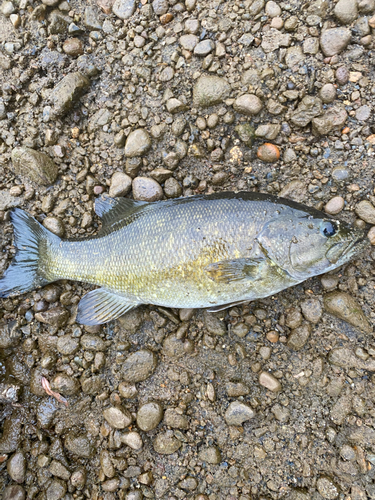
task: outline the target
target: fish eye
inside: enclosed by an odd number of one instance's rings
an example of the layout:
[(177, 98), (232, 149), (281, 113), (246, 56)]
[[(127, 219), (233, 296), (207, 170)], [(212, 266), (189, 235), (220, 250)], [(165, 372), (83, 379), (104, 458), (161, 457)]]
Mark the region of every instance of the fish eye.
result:
[(321, 234), (328, 238), (333, 236), (336, 233), (337, 229), (337, 225), (330, 221), (323, 221), (320, 226), (320, 230)]

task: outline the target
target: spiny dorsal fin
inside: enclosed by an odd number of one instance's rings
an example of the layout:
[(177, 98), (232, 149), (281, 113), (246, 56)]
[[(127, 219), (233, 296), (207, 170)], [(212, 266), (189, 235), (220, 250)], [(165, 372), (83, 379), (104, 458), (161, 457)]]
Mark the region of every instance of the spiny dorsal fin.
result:
[(102, 220), (103, 226), (101, 231), (105, 230), (114, 225), (114, 224), (127, 218), (142, 210), (142, 209), (149, 204), (147, 202), (137, 201), (126, 198), (114, 198), (104, 195), (97, 199), (96, 199), (94, 208), (96, 213)]
[(79, 303), (76, 321), (85, 325), (95, 325), (102, 324), (117, 318), (139, 305), (130, 302), (125, 298), (101, 288), (88, 292)]

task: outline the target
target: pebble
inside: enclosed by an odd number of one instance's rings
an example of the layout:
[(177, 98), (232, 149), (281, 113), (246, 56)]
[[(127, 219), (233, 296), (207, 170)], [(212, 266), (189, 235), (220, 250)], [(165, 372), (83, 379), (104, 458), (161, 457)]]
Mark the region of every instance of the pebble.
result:
[(340, 23), (348, 25), (355, 21), (358, 15), (357, 2), (350, 0), (339, 0), (334, 9), (334, 13), (337, 18), (340, 22)]
[(57, 306), (46, 311), (35, 314), (35, 319), (40, 322), (53, 326), (60, 328), (66, 324), (70, 316), (69, 312), (64, 308), (60, 306)]
[(315, 135), (328, 135), (332, 131), (336, 129), (341, 129), (345, 123), (347, 119), (347, 114), (346, 110), (342, 107), (337, 105), (330, 108), (327, 111), (324, 115), (312, 119), (312, 130)]
[(337, 28), (326, 29), (321, 35), (320, 40), (320, 45), (323, 52), (326, 57), (330, 57), (341, 53), (347, 46), (351, 40), (351, 31), (346, 28), (341, 27)]
[(244, 94), (236, 99), (232, 107), (238, 112), (245, 115), (250, 116), (258, 114), (261, 110), (263, 106), (262, 102), (256, 95), (252, 94)]
[(259, 384), (273, 392), (277, 392), (281, 391), (282, 387), (280, 382), (273, 375), (268, 372), (261, 372), (259, 376)]
[(135, 11), (136, 7), (136, 1), (134, 0), (116, 0), (112, 7), (112, 11), (115, 15), (121, 19), (127, 19), (131, 17)]
[(152, 5), (153, 10), (156, 15), (159, 16), (163, 15), (167, 13), (169, 9), (169, 5), (167, 0), (154, 0), (151, 5)]
[(8, 17), (15, 12), (15, 8), (12, 2), (10, 1), (4, 1), (1, 6), (1, 11), (4, 16)]
[(179, 40), (179, 42), (183, 49), (187, 50), (191, 52), (192, 52), (198, 43), (199, 39), (196, 35), (192, 34), (185, 34), (187, 35), (182, 35)]
[(205, 57), (215, 49), (215, 45), (213, 41), (211, 40), (203, 40), (196, 45), (194, 49), (194, 54), (199, 57)]
[(204, 320), (205, 326), (209, 333), (214, 334), (212, 335), (222, 336), (226, 334), (227, 333), (227, 329), (225, 323), (222, 321), (212, 313), (208, 312), (209, 311), (204, 311)]
[(114, 407), (110, 407), (103, 411), (103, 416), (110, 426), (116, 429), (123, 429), (131, 424), (132, 420), (132, 417), (129, 411), (123, 408)]
[(51, 120), (54, 115), (62, 115), (69, 111), (85, 90), (90, 85), (90, 80), (80, 72), (72, 72), (65, 76), (54, 88), (49, 96), (49, 100), (53, 106), (53, 112), (50, 116)]
[(167, 431), (167, 432), (157, 435), (153, 441), (153, 445), (155, 452), (162, 454), (168, 455), (174, 453), (181, 447), (182, 443), (171, 433)]
[(309, 298), (302, 302), (301, 305), (302, 312), (306, 320), (314, 324), (318, 323), (322, 315), (322, 307), (319, 300), (315, 298)]
[(142, 430), (146, 432), (154, 429), (158, 426), (161, 421), (163, 417), (163, 410), (161, 406), (158, 402), (149, 402), (139, 407), (136, 418), (137, 426)]
[(224, 418), (228, 426), (229, 425), (241, 426), (245, 422), (255, 417), (255, 413), (250, 406), (240, 401), (235, 401), (230, 403), (225, 413)]
[(12, 150), (12, 161), (14, 170), (16, 174), (22, 177), (24, 176), (36, 183), (48, 186), (54, 183), (58, 175), (58, 171), (57, 167), (51, 158), (45, 153), (25, 147), (17, 147)]
[(155, 180), (151, 178), (145, 177), (136, 177), (132, 182), (133, 196), (135, 200), (147, 201), (150, 202), (160, 200), (163, 198), (163, 191), (159, 183)]
[(77, 339), (73, 338), (69, 335), (62, 335), (64, 336), (59, 337), (57, 341), (57, 349), (61, 354), (66, 355), (70, 355), (75, 353), (79, 348), (79, 342)]
[(77, 38), (70, 38), (65, 41), (63, 45), (63, 51), (68, 55), (75, 57), (77, 57), (83, 54), (83, 44), (81, 40)]
[(255, 131), (255, 136), (257, 137), (261, 137), (268, 140), (274, 140), (280, 132), (281, 128), (281, 125), (277, 124), (273, 124), (269, 123), (270, 124), (263, 124), (257, 127)]
[(178, 197), (182, 195), (182, 188), (178, 181), (175, 178), (171, 177), (165, 181), (164, 186), (164, 193), (167, 198), (174, 198)]
[(289, 148), (285, 150), (283, 157), (283, 161), (286, 163), (290, 163), (294, 162), (297, 158), (297, 156), (293, 149)]
[(274, 163), (279, 160), (280, 156), (280, 152), (279, 148), (275, 145), (270, 143), (265, 143), (258, 148), (257, 153), (257, 157), (261, 160), (268, 163)]
[(318, 479), (316, 485), (317, 489), (319, 493), (324, 499), (333, 500), (339, 496), (339, 491), (337, 487), (331, 479), (327, 477), (323, 476)]
[(327, 214), (331, 215), (335, 215), (341, 212), (343, 209), (345, 205), (345, 201), (341, 196), (337, 196), (332, 198), (327, 203), (324, 208), (324, 210)]
[(276, 2), (271, 0), (267, 2), (265, 8), (265, 12), (269, 17), (273, 18), (277, 17), (281, 15), (282, 11), (280, 7)]
[(324, 307), (327, 312), (345, 321), (367, 333), (371, 333), (372, 329), (367, 320), (367, 319), (358, 303), (352, 296), (347, 293), (339, 291), (333, 291), (324, 295)]
[(193, 89), (193, 102), (195, 106), (204, 108), (218, 104), (222, 102), (228, 95), (230, 91), (230, 86), (226, 79), (216, 76), (201, 76), (196, 82)]
[(188, 419), (183, 415), (179, 414), (175, 409), (171, 408), (170, 408), (165, 411), (164, 416), (164, 424), (172, 428), (181, 429), (185, 430), (188, 429), (189, 425)]
[(66, 374), (59, 374), (54, 377), (52, 381), (51, 386), (54, 390), (60, 393), (65, 396), (72, 396), (78, 393), (80, 389), (80, 384), (78, 380), (69, 376)]
[(311, 122), (313, 118), (321, 114), (322, 110), (322, 104), (321, 100), (317, 97), (313, 96), (305, 96), (300, 103), (295, 111), (291, 114), (291, 120), (293, 124), (299, 127), (305, 127)]
[(335, 73), (335, 77), (338, 84), (342, 86), (346, 84), (349, 80), (350, 74), (349, 70), (345, 67), (344, 66), (340, 66), (336, 71)]
[(115, 172), (112, 177), (110, 185), (109, 194), (110, 197), (120, 197), (124, 196), (129, 193), (132, 187), (132, 178), (128, 175), (124, 173), (120, 172)]
[(243, 396), (249, 394), (250, 390), (249, 389), (246, 385), (241, 382), (233, 383), (235, 382), (228, 382), (226, 385), (226, 390), (229, 397), (236, 397)]
[(371, 244), (371, 245), (375, 245), (375, 226), (373, 226), (369, 231), (367, 235), (368, 238)]
[(126, 157), (130, 158), (142, 156), (148, 152), (151, 147), (151, 141), (150, 137), (148, 133), (145, 129), (140, 128), (133, 131), (128, 136), (125, 144), (125, 148), (124, 152)]
[(285, 62), (288, 68), (292, 69), (293, 68), (299, 65), (299, 63), (305, 59), (302, 49), (300, 46), (292, 46), (287, 49), (287, 52), (285, 58)]
[(63, 223), (62, 220), (56, 217), (48, 216), (43, 221), (43, 226), (45, 227), (54, 234), (60, 237), (60, 238), (64, 236), (65, 232), (65, 228)]
[(363, 200), (357, 204), (355, 211), (359, 218), (370, 224), (375, 225), (375, 207), (367, 200)]
[(334, 85), (330, 83), (327, 83), (321, 88), (319, 94), (321, 99), (323, 103), (330, 103), (334, 101), (336, 97), (336, 89)]
[(356, 109), (355, 114), (356, 119), (360, 121), (367, 121), (370, 117), (372, 112), (371, 107), (367, 105), (363, 105)]
[(54, 476), (64, 480), (67, 481), (69, 480), (71, 474), (68, 470), (63, 464), (56, 460), (53, 460), (50, 465), (49, 468), (49, 472)]
[(25, 481), (26, 467), (26, 459), (24, 453), (20, 452), (16, 452), (15, 454), (11, 456), (7, 463), (7, 471), (9, 475), (12, 479), (18, 483), (22, 483)]
[(26, 493), (23, 487), (19, 485), (9, 485), (4, 489), (3, 493), (2, 500), (25, 500), (26, 498)]
[(222, 459), (220, 450), (215, 446), (210, 446), (204, 448), (199, 451), (199, 458), (202, 462), (206, 462), (213, 465), (217, 465), (221, 463)]
[(289, 348), (297, 351), (302, 349), (305, 345), (310, 337), (311, 331), (311, 325), (306, 322), (292, 330), (288, 338), (287, 344)]
[(64, 444), (65, 448), (71, 453), (77, 456), (84, 458), (91, 458), (93, 455), (95, 450), (92, 444), (89, 439), (85, 436), (81, 435), (76, 435), (70, 432), (65, 439)]
[(156, 355), (152, 352), (147, 350), (140, 350), (133, 353), (128, 356), (123, 364), (121, 374), (122, 372), (123, 379), (127, 382), (134, 383), (142, 381), (148, 378), (154, 371), (157, 365), (157, 359)]
[(62, 500), (65, 495), (67, 491), (67, 487), (65, 482), (60, 479), (53, 479), (47, 488), (46, 493), (46, 500)]
[(80, 337), (80, 341), (81, 345), (84, 350), (95, 351), (102, 351), (106, 349), (105, 344), (103, 340), (97, 335), (91, 334), (85, 334)]
[(125, 444), (134, 450), (140, 450), (143, 446), (143, 442), (141, 437), (139, 433), (134, 431), (133, 431), (125, 433), (121, 437), (121, 442)]

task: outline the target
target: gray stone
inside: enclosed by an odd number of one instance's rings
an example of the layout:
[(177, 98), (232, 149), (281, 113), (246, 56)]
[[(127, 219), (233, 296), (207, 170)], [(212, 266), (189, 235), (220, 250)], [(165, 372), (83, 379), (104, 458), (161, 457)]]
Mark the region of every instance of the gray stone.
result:
[(294, 180), (285, 185), (283, 189), (279, 192), (278, 196), (290, 199), (294, 201), (301, 202), (303, 201), (306, 195), (306, 184), (299, 180)]
[(372, 329), (360, 306), (352, 296), (347, 293), (339, 291), (334, 291), (324, 295), (324, 306), (326, 311), (360, 329), (367, 333), (371, 333)]
[(69, 335), (65, 335), (60, 337), (59, 337), (57, 341), (57, 349), (61, 354), (66, 355), (70, 355), (76, 353), (79, 348), (79, 341), (75, 338), (73, 338)]
[(285, 62), (288, 68), (292, 68), (297, 65), (302, 61), (305, 59), (302, 49), (300, 46), (296, 45), (288, 48), (286, 54), (285, 58)]
[(91, 334), (85, 334), (80, 337), (80, 342), (83, 349), (88, 350), (97, 351), (101, 351), (105, 350), (105, 344), (103, 340), (97, 335)]
[(148, 378), (154, 371), (157, 365), (157, 359), (156, 355), (152, 352), (147, 350), (140, 350), (129, 355), (125, 361), (122, 367), (122, 372), (123, 379), (127, 382), (133, 383), (142, 381)]
[(22, 202), (22, 198), (12, 196), (9, 192), (10, 191), (2, 190), (4, 191), (0, 191), (0, 210), (3, 211), (7, 210), (11, 208), (19, 206)]
[(84, 16), (84, 24), (88, 29), (94, 31), (103, 29), (102, 28), (102, 24), (99, 19), (99, 12), (95, 8), (91, 6), (87, 6), (85, 9)]
[(261, 372), (259, 376), (259, 383), (264, 387), (272, 391), (273, 392), (277, 392), (281, 391), (282, 387), (280, 382), (270, 373), (268, 372)]
[(65, 76), (54, 88), (49, 96), (49, 100), (53, 106), (53, 113), (51, 113), (51, 119), (55, 115), (62, 115), (69, 111), (82, 94), (90, 84), (90, 80), (80, 72), (73, 72)]
[(118, 17), (121, 19), (127, 19), (131, 17), (135, 11), (136, 9), (136, 1), (134, 0), (116, 0), (112, 8), (112, 12)]
[(139, 433), (134, 431), (130, 431), (132, 432), (127, 432), (122, 435), (121, 438), (121, 442), (125, 444), (134, 450), (140, 450), (143, 446), (143, 442), (141, 437)]
[(291, 163), (297, 159), (297, 156), (293, 149), (289, 148), (285, 150), (283, 157), (283, 161), (286, 163)]
[(225, 420), (228, 425), (232, 425), (239, 426), (245, 422), (255, 417), (255, 413), (250, 406), (242, 402), (238, 401), (233, 401), (228, 407), (226, 411), (224, 416)]
[(322, 104), (320, 99), (316, 97), (312, 96), (305, 96), (299, 104), (297, 109), (292, 113), (291, 118), (292, 123), (297, 126), (301, 127), (305, 127), (311, 122), (313, 118), (321, 114), (322, 110)]
[(338, 497), (339, 493), (339, 491), (337, 487), (333, 481), (329, 478), (324, 476), (318, 479), (316, 485), (317, 489), (320, 494), (324, 499), (333, 500)]
[(325, 30), (321, 35), (320, 40), (320, 45), (323, 52), (325, 56), (329, 57), (334, 55), (339, 54), (346, 48), (349, 43), (351, 39), (351, 31), (346, 28), (334, 28)]
[(189, 423), (187, 418), (176, 411), (175, 409), (170, 408), (165, 411), (164, 416), (164, 423), (168, 426), (174, 428), (186, 430), (189, 426)]
[(261, 110), (263, 106), (261, 101), (256, 95), (252, 94), (244, 94), (236, 99), (232, 107), (238, 112), (249, 116), (258, 114)]
[(255, 129), (255, 134), (257, 137), (261, 137), (265, 139), (272, 140), (276, 138), (279, 133), (281, 129), (281, 125), (277, 124), (273, 124), (269, 123), (270, 124), (265, 124), (258, 126), (256, 130)]
[(80, 389), (80, 384), (78, 380), (67, 375), (67, 374), (62, 373), (55, 376), (52, 381), (51, 386), (54, 390), (66, 396), (70, 396), (74, 395), (78, 393)]
[(201, 449), (199, 453), (199, 458), (202, 462), (206, 462), (214, 465), (218, 465), (221, 461), (222, 460), (220, 451), (217, 447), (213, 446), (212, 446)]
[(226, 79), (216, 76), (201, 76), (197, 81), (194, 86), (193, 91), (193, 101), (195, 106), (205, 108), (217, 104), (221, 103), (228, 95), (230, 91), (230, 87)]
[(179, 40), (179, 42), (183, 49), (190, 51), (193, 51), (194, 49), (197, 45), (199, 41), (199, 39), (196, 35), (190, 34), (185, 34), (187, 35), (182, 35)]
[(95, 450), (87, 437), (82, 435), (77, 435), (70, 433), (65, 439), (64, 444), (65, 448), (74, 455), (84, 458), (91, 458), (93, 455)]
[(288, 338), (288, 347), (294, 350), (298, 350), (302, 349), (307, 342), (311, 333), (311, 325), (306, 322), (299, 326), (292, 331)]
[(355, 211), (358, 216), (359, 217), (366, 222), (372, 225), (375, 225), (375, 208), (370, 201), (366, 200), (363, 200), (357, 204)]
[(178, 197), (182, 195), (182, 188), (178, 181), (175, 178), (171, 177), (165, 181), (164, 188), (164, 192), (166, 197), (169, 198), (174, 198)]
[(59, 479), (53, 479), (47, 488), (46, 493), (46, 500), (60, 500), (65, 496), (67, 489), (66, 483), (63, 481)]
[(357, 2), (352, 0), (339, 0), (334, 9), (334, 13), (338, 20), (343, 24), (350, 24), (356, 19), (358, 15)]
[(303, 47), (303, 53), (306, 54), (314, 55), (318, 53), (319, 49), (319, 39), (315, 37), (309, 37), (304, 40)]
[(330, 103), (334, 101), (336, 97), (336, 87), (331, 83), (327, 83), (321, 88), (319, 94), (321, 99), (323, 103)]
[(116, 429), (123, 429), (129, 426), (132, 421), (132, 417), (129, 411), (123, 408), (114, 407), (110, 407), (103, 411), (103, 416), (110, 426)]
[(168, 455), (176, 452), (181, 446), (181, 442), (169, 432), (165, 432), (167, 433), (158, 434), (154, 440), (153, 445), (155, 452)]
[(331, 131), (342, 128), (346, 121), (348, 116), (346, 111), (343, 107), (339, 106), (335, 106), (327, 110), (328, 111), (323, 115), (312, 119), (312, 130), (315, 135), (328, 135)]
[(35, 314), (35, 319), (40, 322), (59, 328), (60, 328), (66, 324), (70, 316), (69, 312), (61, 306), (57, 306), (46, 311)]
[(362, 121), (366, 121), (370, 118), (371, 114), (371, 107), (367, 105), (363, 105), (356, 109), (355, 116), (357, 120)]
[(318, 323), (322, 315), (322, 307), (319, 300), (315, 298), (309, 298), (302, 302), (301, 305), (302, 312), (306, 320), (312, 323)]
[(262, 37), (261, 48), (267, 53), (273, 52), (281, 47), (288, 47), (291, 42), (291, 35), (289, 34), (281, 33), (279, 30), (271, 28), (271, 29), (264, 33)]
[(235, 127), (235, 130), (239, 137), (239, 138), (246, 146), (251, 147), (254, 141), (255, 137), (255, 130), (253, 126), (249, 123), (241, 123)]
[(204, 320), (205, 326), (209, 333), (213, 334), (214, 335), (222, 336), (226, 334), (227, 333), (227, 329), (225, 323), (215, 316), (216, 315), (207, 311), (204, 311)]
[(149, 135), (147, 131), (141, 128), (135, 130), (130, 133), (126, 141), (125, 148), (124, 152), (126, 157), (130, 157), (131, 158), (135, 157), (142, 156), (148, 152), (151, 147), (151, 140)]
[(22, 177), (26, 177), (38, 184), (47, 185), (47, 186), (51, 184), (56, 180), (58, 173), (57, 167), (50, 157), (44, 153), (25, 147), (17, 147), (12, 150), (12, 157), (13, 167), (16, 174)]
[(88, 131), (91, 133), (107, 124), (111, 121), (113, 115), (111, 111), (106, 108), (101, 108), (91, 117), (88, 126)]
[(349, 80), (350, 75), (349, 71), (346, 67), (342, 66), (341, 66), (336, 70), (335, 74), (336, 80), (339, 85), (345, 85)]
[(52, 11), (49, 17), (49, 30), (50, 34), (54, 35), (55, 34), (63, 34), (67, 32), (71, 19), (58, 10), (53, 10), (55, 11)]
[(159, 183), (155, 180), (151, 178), (145, 177), (136, 177), (132, 182), (133, 196), (135, 200), (147, 201), (150, 202), (160, 200), (163, 198), (163, 191)]
[(26, 493), (23, 487), (19, 485), (9, 485), (4, 489), (3, 493), (2, 500), (25, 500), (26, 498)]
[(52, 475), (61, 479), (68, 481), (71, 475), (67, 468), (60, 462), (57, 460), (53, 460), (50, 465), (49, 467), (49, 471), (50, 471)]
[(159, 16), (163, 15), (167, 13), (169, 8), (169, 5), (167, 0), (154, 0), (152, 3), (152, 7), (155, 14)]
[(23, 483), (25, 479), (26, 469), (26, 459), (24, 453), (20, 452), (16, 452), (15, 454), (11, 456), (7, 463), (7, 471), (9, 475), (12, 479), (18, 483)]
[(120, 197), (124, 196), (130, 192), (132, 185), (132, 178), (128, 175), (124, 173), (120, 172), (115, 172), (112, 177), (109, 192), (109, 197)]
[(215, 45), (213, 41), (208, 39), (209, 40), (204, 40), (200, 42), (196, 45), (194, 49), (194, 53), (195, 55), (200, 57), (204, 57), (210, 53), (215, 49)]
[(243, 396), (249, 394), (250, 390), (249, 389), (246, 385), (241, 382), (236, 383), (232, 382), (228, 382), (226, 385), (226, 390), (229, 397), (236, 397)]
[(161, 421), (163, 417), (163, 410), (161, 406), (158, 402), (151, 402), (141, 405), (137, 412), (136, 421), (139, 428), (144, 431), (147, 432), (156, 428)]

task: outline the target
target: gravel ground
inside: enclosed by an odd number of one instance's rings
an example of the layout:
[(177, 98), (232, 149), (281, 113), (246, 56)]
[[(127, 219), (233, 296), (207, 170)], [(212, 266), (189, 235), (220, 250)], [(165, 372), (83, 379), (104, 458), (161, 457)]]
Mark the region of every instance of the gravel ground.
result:
[[(304, 1), (166, 0), (88, 0), (4, 0), (0, 9), (0, 275), (14, 254), (8, 210), (16, 205), (27, 210), (53, 232), (70, 238), (94, 235), (100, 224), (92, 205), (100, 193), (153, 200), (230, 190), (254, 190), (288, 197), (369, 229), (369, 238), (375, 245), (374, 138), (373, 108), (375, 104), (374, 61), (375, 0)], [(0, 301), (0, 493), (3, 499), (128, 499), (227, 499), (362, 500), (375, 498), (375, 349), (373, 338), (375, 272), (373, 250), (334, 273), (316, 278), (267, 299), (214, 314), (198, 311), (142, 307), (103, 327), (83, 327), (74, 323), (77, 303), (90, 287), (62, 281), (16, 298)]]

